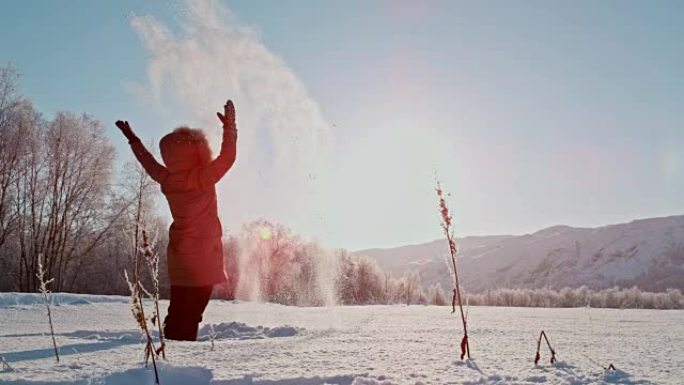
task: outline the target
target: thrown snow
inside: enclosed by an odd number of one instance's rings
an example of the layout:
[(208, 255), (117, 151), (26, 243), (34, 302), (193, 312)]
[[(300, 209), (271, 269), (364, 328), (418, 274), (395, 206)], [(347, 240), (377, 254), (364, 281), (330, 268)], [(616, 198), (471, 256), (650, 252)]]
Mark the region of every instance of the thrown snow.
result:
[[(422, 306), (365, 306), (303, 308), (266, 304), (211, 301), (206, 313), (199, 343), (170, 341), (167, 348), (168, 361), (161, 363), (161, 383), (167, 385), (297, 385), (490, 384), (679, 384), (684, 376), (684, 310), (551, 309), (474, 307), (469, 310), (470, 338), (473, 360), (459, 361), (457, 354), (460, 320), (446, 307)], [(22, 298), (19, 306), (0, 307), (0, 354), (11, 364), (12, 370), (0, 371), (0, 383), (13, 385), (82, 384), (153, 384), (153, 373), (141, 366), (143, 346), (131, 316), (129, 304), (114, 301), (54, 307), (53, 314), (62, 361), (55, 364), (43, 305), (27, 305)], [(548, 365), (549, 353), (543, 349), (540, 366), (533, 365), (536, 338), (542, 328), (547, 332), (560, 361), (554, 365)], [(606, 373), (601, 367), (612, 363), (620, 370)], [(211, 324), (217, 337), (207, 342)]]
[(260, 325), (255, 327), (249, 326), (243, 323), (234, 322), (224, 323), (216, 325), (211, 324), (203, 326), (199, 331), (198, 336), (198, 340), (205, 341), (212, 339), (216, 340), (221, 339), (235, 339), (239, 340), (252, 339), (272, 338), (279, 337), (291, 337), (301, 333), (299, 328), (289, 326), (285, 326), (269, 328)]

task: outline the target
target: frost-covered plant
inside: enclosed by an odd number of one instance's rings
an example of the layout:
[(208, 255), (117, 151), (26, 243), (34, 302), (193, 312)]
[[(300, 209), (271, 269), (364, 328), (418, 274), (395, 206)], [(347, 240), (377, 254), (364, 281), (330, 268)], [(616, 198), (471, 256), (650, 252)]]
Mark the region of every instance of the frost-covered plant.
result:
[[(148, 365), (151, 359), (155, 375), (155, 383), (160, 385), (158, 370), (156, 362), (156, 356), (162, 354), (165, 359), (163, 332), (161, 326), (158, 327), (160, 335), (160, 347), (156, 349), (154, 343), (153, 337), (147, 322), (148, 318), (145, 313), (143, 298), (143, 294), (154, 301), (154, 309), (152, 315), (148, 320), (154, 325), (160, 325), (159, 318), (159, 305), (158, 254), (153, 251), (146, 231), (142, 229), (142, 247), (138, 247), (138, 229), (140, 226), (136, 224), (134, 241), (135, 245), (133, 260), (134, 266), (132, 279), (130, 279), (126, 270), (124, 273), (131, 295), (131, 311), (136, 322), (146, 340), (145, 349), (145, 365)], [(141, 271), (140, 273), (141, 262), (140, 257), (141, 253), (144, 258), (152, 279), (154, 289), (151, 293), (143, 287), (141, 280)]]
[(39, 287), (40, 292), (43, 294), (47, 311), (47, 314), (50, 328), (50, 332), (53, 344), (54, 352), (57, 363), (60, 361), (59, 356), (58, 348), (56, 342), (54, 331), (53, 323), (51, 315), (51, 310), (48, 295), (51, 292), (47, 289), (47, 285), (51, 283), (54, 279), (52, 278), (46, 281), (45, 274), (42, 262), (42, 256), (39, 255), (38, 262), (38, 272), (36, 275), (39, 281), (40, 286)]
[(155, 384), (160, 385), (158, 371), (155, 358), (156, 352), (154, 345), (153, 338), (147, 324), (142, 296), (142, 292), (143, 290), (139, 280), (135, 278), (132, 281), (128, 276), (128, 272), (123, 271), (131, 293), (131, 311), (136, 322), (146, 340), (145, 349), (145, 365), (148, 365), (150, 358), (152, 362), (155, 375)]
[(436, 284), (428, 288), (427, 298), (430, 304), (439, 306), (443, 306), (447, 305), (447, 301), (444, 295), (443, 289), (440, 284)]
[(208, 335), (211, 343), (211, 347), (210, 349), (212, 352), (215, 348), (215, 340), (217, 336), (217, 334), (212, 323), (209, 326), (209, 333)]
[(165, 360), (165, 339), (163, 329), (160, 318), (159, 303), (159, 255), (154, 249), (156, 242), (156, 237), (150, 240), (146, 230), (142, 229), (143, 243), (143, 253), (153, 285), (153, 289), (152, 293), (147, 293), (150, 298), (154, 301), (154, 308), (151, 320), (152, 324), (157, 327), (159, 332), (160, 346), (155, 353), (160, 354)]
[(463, 297), (473, 305), (478, 306), (536, 307), (567, 308), (587, 307), (596, 308), (610, 308), (623, 309), (627, 308), (650, 309), (684, 309), (684, 300), (681, 291), (677, 289), (669, 289), (665, 292), (644, 292), (636, 287), (621, 289), (617, 287), (599, 290), (591, 289), (585, 286), (577, 288), (563, 288), (558, 291), (546, 288), (536, 289), (528, 289), (518, 288), (490, 290), (480, 293), (469, 293)]
[(470, 359), (470, 352), (468, 340), (466, 315), (464, 312), (459, 283), (456, 261), (457, 249), (454, 236), (452, 224), (452, 218), (443, 195), (443, 191), (438, 180), (436, 190), (439, 203), (439, 207), (441, 218), (441, 226), (444, 232), (448, 242), (449, 249), (452, 265), (452, 269), (454, 280), (454, 284), (452, 302), (452, 313), (456, 312), (456, 303), (458, 303), (464, 331), (464, 335), (461, 341), (461, 354), (460, 358), (462, 359), (467, 355)]

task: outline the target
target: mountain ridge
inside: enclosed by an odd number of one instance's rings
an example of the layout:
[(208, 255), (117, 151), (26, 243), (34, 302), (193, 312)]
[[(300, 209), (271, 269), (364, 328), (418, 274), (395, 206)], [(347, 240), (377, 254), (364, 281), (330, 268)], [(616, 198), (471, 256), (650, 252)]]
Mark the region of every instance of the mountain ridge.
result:
[[(635, 219), (629, 222), (595, 227), (573, 227), (565, 225), (555, 225), (524, 235), (497, 235), (469, 236), (456, 239), (459, 250), (459, 273), (466, 290), (477, 291), (500, 288), (549, 288), (574, 287), (585, 285), (596, 289), (614, 286), (636, 286), (644, 290), (660, 291), (669, 288), (684, 289), (684, 247), (684, 214), (671, 216)], [(440, 283), (444, 289), (451, 286), (451, 276), (446, 263), (449, 257), (447, 244), (444, 238), (424, 243), (388, 248), (375, 248), (356, 251), (355, 255), (363, 255), (376, 260), (380, 267), (395, 274), (401, 275), (410, 271), (419, 271), (425, 287)]]

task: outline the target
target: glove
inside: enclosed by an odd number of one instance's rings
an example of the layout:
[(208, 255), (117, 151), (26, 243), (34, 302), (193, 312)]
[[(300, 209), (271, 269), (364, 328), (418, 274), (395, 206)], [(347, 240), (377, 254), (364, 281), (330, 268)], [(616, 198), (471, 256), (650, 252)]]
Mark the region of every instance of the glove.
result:
[(124, 136), (128, 139), (129, 143), (133, 143), (141, 140), (135, 135), (127, 121), (125, 121), (117, 120), (115, 124), (122, 132)]
[(235, 108), (232, 101), (228, 100), (224, 106), (224, 115), (217, 111), (217, 115), (222, 124), (224, 129), (236, 129), (235, 116)]

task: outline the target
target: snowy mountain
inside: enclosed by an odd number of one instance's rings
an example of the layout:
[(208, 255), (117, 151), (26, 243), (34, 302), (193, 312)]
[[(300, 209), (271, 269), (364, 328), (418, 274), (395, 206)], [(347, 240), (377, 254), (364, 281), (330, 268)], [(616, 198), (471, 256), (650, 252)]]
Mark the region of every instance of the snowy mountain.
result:
[[(555, 226), (530, 234), (518, 236), (500, 236), (466, 237), (458, 240), (459, 256), (458, 263), (461, 282), (467, 290), (476, 291), (498, 288), (556, 288), (586, 285), (595, 288), (636, 285), (643, 290), (658, 291), (668, 288), (684, 289), (684, 215), (638, 220), (629, 223), (612, 225), (595, 228), (575, 228), (567, 226)], [(445, 289), (452, 287), (452, 279), (446, 263), (448, 256), (447, 242), (443, 239), (427, 243), (386, 249), (375, 249), (363, 250), (355, 253), (374, 258), (382, 268), (400, 275), (408, 271), (419, 271), (425, 287), (440, 282)]]

